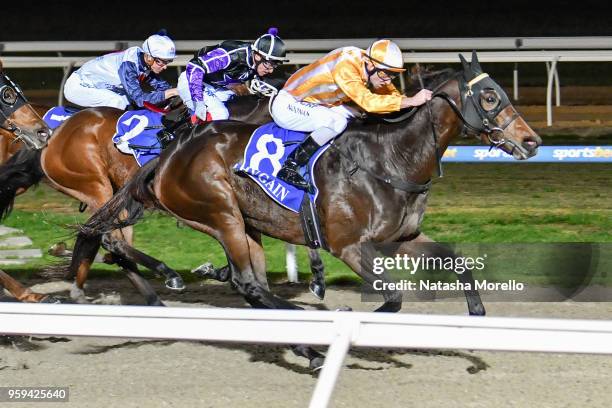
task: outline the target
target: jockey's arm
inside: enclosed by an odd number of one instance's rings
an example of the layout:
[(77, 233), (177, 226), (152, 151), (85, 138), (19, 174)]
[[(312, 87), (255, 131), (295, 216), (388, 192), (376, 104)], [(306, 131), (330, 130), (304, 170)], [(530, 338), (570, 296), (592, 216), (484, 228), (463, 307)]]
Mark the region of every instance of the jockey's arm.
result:
[(151, 75), (149, 78), (148, 83), (153, 89), (165, 91), (171, 88), (171, 86), (168, 82), (156, 75)]
[(371, 113), (386, 113), (400, 111), (403, 97), (399, 92), (386, 95), (371, 92), (364, 83), (361, 75), (359, 66), (352, 64), (349, 60), (338, 63), (332, 72), (333, 79), (340, 89), (352, 100), (364, 110)]
[(187, 65), (186, 69), (186, 73), (188, 80), (188, 84), (191, 97), (194, 103), (201, 102), (203, 101), (203, 80), (205, 73), (204, 68), (199, 64), (190, 61)]
[(124, 89), (129, 99), (134, 102), (137, 106), (142, 107), (146, 101), (152, 104), (158, 104), (166, 99), (165, 95), (166, 91), (164, 90), (156, 90), (149, 92), (144, 92), (141, 87), (138, 77), (138, 72), (135, 64), (127, 61), (122, 63), (119, 69), (119, 76)]
[(213, 73), (227, 68), (231, 61), (230, 57), (226, 50), (219, 46), (218, 46), (201, 55), (193, 58), (188, 64), (186, 69), (187, 71), (190, 93), (194, 102), (195, 103), (203, 101), (203, 83), (207, 74)]

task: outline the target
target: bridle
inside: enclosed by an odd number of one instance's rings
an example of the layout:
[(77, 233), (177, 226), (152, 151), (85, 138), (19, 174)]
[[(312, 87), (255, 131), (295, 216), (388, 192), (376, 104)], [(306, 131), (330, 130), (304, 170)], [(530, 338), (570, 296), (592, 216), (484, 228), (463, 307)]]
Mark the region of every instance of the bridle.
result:
[[(517, 149), (526, 157), (528, 156), (522, 147), (512, 140), (505, 137), (505, 129), (513, 122), (521, 116), (511, 104), (504, 91), (485, 73), (481, 73), (468, 80), (457, 74), (461, 98), (462, 110), (458, 107), (455, 101), (445, 92), (435, 92), (449, 81), (445, 81), (434, 90), (432, 98), (440, 98), (446, 101), (463, 124), (464, 132), (474, 134), (477, 138), (482, 134), (486, 135), (491, 150), (507, 144), (512, 145), (511, 154)], [(362, 170), (374, 178), (387, 184), (396, 189), (413, 193), (424, 193), (428, 191), (431, 185), (431, 180), (424, 184), (418, 184), (408, 180), (394, 179), (377, 174), (353, 160), (350, 156), (341, 150), (332, 141), (331, 145), (343, 156), (351, 162), (353, 166), (349, 172), (350, 176), (358, 170)], [(431, 109), (427, 102), (435, 148), (436, 163), (439, 177), (442, 177), (441, 156), (441, 151)], [(484, 92), (490, 92), (494, 91), (500, 101), (489, 111), (481, 106), (480, 99)], [(382, 118), (384, 122), (393, 123), (405, 121), (412, 117), (421, 107), (417, 107), (396, 118)], [(508, 106), (512, 107), (513, 114), (500, 125), (491, 125), (496, 123), (497, 116)], [(496, 134), (501, 134), (500, 139), (492, 136)], [(422, 79), (419, 79), (423, 88)]]
[[(29, 103), (20, 88), (2, 71), (0, 71), (0, 112), (1, 118), (0, 129), (4, 130), (11, 133), (15, 136), (13, 143), (21, 141), (28, 147), (36, 149), (41, 149), (45, 146), (36, 141), (39, 139), (39, 135), (23, 129), (16, 124), (9, 118), (13, 113), (25, 105), (29, 107), (32, 111), (37, 116), (42, 120), (40, 116)], [(50, 135), (50, 130), (46, 127), (46, 132)]]
[[(445, 100), (462, 122), (464, 133), (478, 137), (484, 133), (491, 149), (500, 148), (505, 144), (513, 146), (509, 154), (512, 154), (516, 148), (525, 156), (527, 155), (523, 148), (511, 139), (505, 137), (505, 131), (509, 125), (521, 116), (512, 105), (505, 93), (486, 73), (480, 73), (470, 80), (459, 80), (462, 109), (460, 109), (452, 98), (444, 92), (434, 92), (433, 96)], [(488, 92), (492, 92), (499, 98), (497, 103), (493, 108), (486, 110), (481, 103), (482, 97)], [(496, 120), (500, 113), (508, 107), (512, 108), (512, 113), (503, 123), (498, 125)]]

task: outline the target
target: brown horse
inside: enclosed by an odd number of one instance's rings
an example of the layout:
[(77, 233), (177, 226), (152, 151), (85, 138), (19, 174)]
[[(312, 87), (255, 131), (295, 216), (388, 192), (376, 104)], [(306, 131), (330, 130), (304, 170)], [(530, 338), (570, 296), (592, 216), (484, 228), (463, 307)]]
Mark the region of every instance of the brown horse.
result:
[[(453, 75), (437, 88), (429, 109), (418, 109), (410, 120), (380, 121), (362, 124), (353, 123), (319, 161), (314, 170), (320, 192), (317, 204), (323, 234), (332, 254), (342, 260), (365, 281), (371, 284), (378, 280), (389, 281), (388, 276), (374, 274), (372, 266), (374, 252), (362, 248), (362, 244), (400, 242), (398, 254), (436, 256), (449, 256), (449, 250), (438, 244), (422, 245), (432, 241), (419, 231), (426, 207), (430, 179), (440, 155), (457, 135), (465, 128), (483, 141), (501, 149), (521, 160), (534, 156), (542, 140), (515, 110), (502, 88), (483, 72), (474, 53), (470, 65), (461, 57), (463, 70)], [(252, 180), (235, 175), (232, 167), (240, 161), (254, 126), (232, 122), (224, 122), (197, 129), (192, 135), (186, 135), (161, 155), (159, 162), (147, 165), (99, 211), (84, 226), (78, 238), (72, 268), (79, 269), (88, 263), (88, 247), (106, 239), (108, 249), (114, 250), (109, 232), (118, 227), (136, 223), (145, 205), (151, 205), (169, 212), (186, 224), (217, 239), (225, 250), (232, 269), (231, 282), (253, 307), (300, 309), (295, 305), (272, 294), (268, 288), (261, 233), (295, 244), (305, 244), (299, 216), (272, 202)], [(402, 299), (401, 291), (383, 291), (384, 303), (377, 311), (397, 312), (401, 307)], [(485, 310), (477, 290), (466, 289), (465, 294), (470, 315), (485, 315)], [(311, 359), (311, 365), (319, 365), (321, 355), (311, 349), (301, 347), (300, 352)], [(457, 274), (460, 282), (474, 284), (471, 271)], [(125, 210), (128, 217), (119, 223), (117, 216)]]
[(2, 63), (0, 60), (0, 163), (4, 163), (7, 160), (24, 145), (32, 149), (39, 149), (43, 147), (47, 141), (51, 133), (42, 118), (47, 109), (43, 106), (30, 104), (25, 97), (18, 86), (7, 76), (3, 69)]
[[(115, 146), (112, 139), (116, 129), (116, 124), (123, 111), (112, 108), (93, 108), (81, 111), (75, 114), (54, 131), (53, 136), (41, 153), (33, 150), (23, 151), (10, 162), (0, 168), (0, 183), (6, 187), (0, 192), (0, 214), (7, 216), (11, 209), (15, 196), (40, 181), (43, 177), (54, 188), (78, 200), (94, 211), (108, 201), (116, 190), (123, 185), (139, 167), (132, 156), (121, 153)], [(236, 98), (228, 104), (232, 118), (249, 123), (261, 124), (271, 120), (267, 108), (269, 99), (253, 96)], [(134, 257), (142, 264), (157, 273), (166, 277), (166, 287), (179, 290), (184, 287), (181, 277), (163, 263), (136, 251), (130, 251), (130, 256)], [(86, 274), (78, 274), (71, 296), (77, 300), (84, 300), (83, 288), (86, 278)], [(316, 281), (323, 282), (322, 266), (317, 253), (313, 251), (312, 255)], [(114, 233), (116, 236), (131, 244), (133, 237), (131, 226)], [(144, 286), (137, 275), (131, 273), (130, 278), (137, 286)], [(0, 277), (0, 282), (13, 288), (20, 287), (16, 282), (8, 282)], [(224, 273), (222, 268), (221, 272), (212, 270), (207, 273), (217, 276)], [(152, 302), (159, 305), (160, 301), (157, 299)], [(323, 287), (320, 282), (316, 287)]]
[[(0, 62), (0, 163), (4, 163), (18, 151), (42, 147), (47, 142), (50, 132), (42, 117), (48, 108), (38, 105), (32, 105), (28, 102), (18, 86), (6, 75)], [(44, 301), (46, 295), (37, 294), (21, 286), (4, 272), (0, 270), (0, 284), (13, 293), (16, 298), (21, 301), (32, 302)], [(23, 192), (19, 190), (15, 193)]]

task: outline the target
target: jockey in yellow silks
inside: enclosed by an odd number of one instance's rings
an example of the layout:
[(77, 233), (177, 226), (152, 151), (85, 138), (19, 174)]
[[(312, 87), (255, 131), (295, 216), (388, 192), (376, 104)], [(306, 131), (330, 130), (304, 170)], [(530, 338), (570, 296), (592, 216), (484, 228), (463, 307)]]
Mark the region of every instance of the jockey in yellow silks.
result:
[(310, 132), (309, 136), (289, 155), (281, 170), (277, 174), (278, 178), (301, 189), (308, 189), (309, 185), (298, 172), (299, 167), (307, 164), (311, 156), (322, 146), (344, 131), (353, 114), (344, 104), (353, 102), (366, 112), (375, 113), (387, 113), (414, 106), (419, 106), (431, 99), (431, 91), (425, 89), (410, 97), (401, 94), (392, 83), (392, 79), (404, 71), (402, 54), (397, 44), (387, 39), (375, 41), (367, 50), (351, 47), (343, 47), (332, 51), (325, 56), (311, 64), (300, 69), (290, 77), (271, 105), (271, 114), (274, 120), (279, 126), (295, 131)]

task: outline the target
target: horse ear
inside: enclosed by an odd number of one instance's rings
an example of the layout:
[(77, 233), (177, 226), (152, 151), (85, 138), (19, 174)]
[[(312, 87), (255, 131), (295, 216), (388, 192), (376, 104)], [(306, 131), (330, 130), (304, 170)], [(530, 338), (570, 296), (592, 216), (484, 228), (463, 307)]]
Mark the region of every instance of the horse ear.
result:
[(468, 70), (469, 72), (470, 68), (469, 64), (462, 54), (459, 54), (459, 57), (464, 71)]
[(477, 55), (476, 50), (473, 50), (472, 53), (471, 65), (470, 66), (472, 70), (472, 72), (476, 75), (482, 73), (482, 69), (479, 63)]
[(466, 80), (467, 80), (471, 79), (472, 75), (472, 71), (470, 66), (469, 64), (463, 56), (462, 54), (459, 54), (459, 58), (461, 62), (463, 70), (463, 75)]

